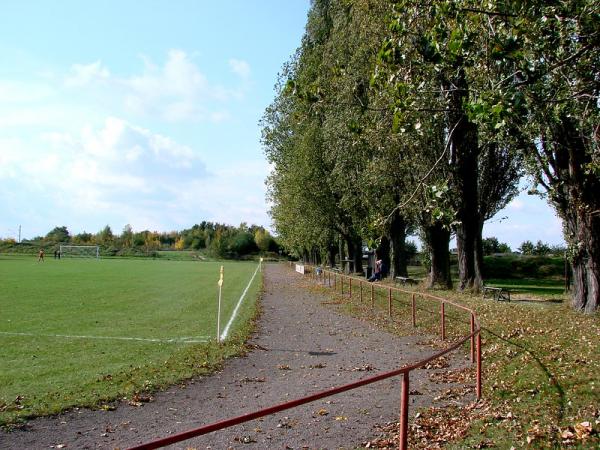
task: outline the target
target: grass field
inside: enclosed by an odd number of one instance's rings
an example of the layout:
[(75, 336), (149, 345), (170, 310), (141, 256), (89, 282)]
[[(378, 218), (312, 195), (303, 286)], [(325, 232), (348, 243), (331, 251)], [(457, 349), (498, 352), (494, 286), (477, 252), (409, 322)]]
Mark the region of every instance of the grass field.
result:
[(229, 344), (215, 345), (219, 267), (224, 264), (222, 331), (226, 327), (243, 292), (248, 289), (229, 331), (230, 336), (247, 330), (249, 319), (255, 314), (255, 303), (261, 284), (260, 271), (253, 279), (257, 263), (140, 260), (48, 259), (42, 263), (30, 256), (0, 256), (0, 376), (0, 425), (34, 415), (54, 413), (72, 406), (91, 406), (158, 387), (214, 368), (223, 358), (239, 350), (240, 339), (231, 339)]
[[(564, 288), (564, 280), (559, 277), (543, 278), (528, 278), (524, 277), (504, 278), (499, 277), (492, 273), (490, 277), (484, 279), (485, 286), (502, 287), (510, 290), (511, 294), (515, 299), (526, 298), (537, 300), (544, 300), (559, 301), (563, 299), (565, 295)], [(419, 279), (425, 279), (428, 275), (424, 266), (410, 266), (408, 269), (410, 276)], [(458, 275), (456, 266), (452, 266), (452, 280), (456, 284), (458, 280)]]

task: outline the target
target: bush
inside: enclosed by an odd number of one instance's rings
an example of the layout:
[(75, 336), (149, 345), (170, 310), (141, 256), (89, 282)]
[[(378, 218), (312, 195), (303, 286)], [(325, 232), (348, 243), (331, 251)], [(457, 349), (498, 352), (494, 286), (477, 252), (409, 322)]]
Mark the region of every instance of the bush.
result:
[(230, 247), (231, 252), (238, 255), (246, 255), (258, 251), (258, 248), (254, 240), (254, 236), (247, 232), (240, 232), (233, 236), (233, 238)]
[(516, 278), (537, 278), (562, 277), (564, 270), (564, 259), (561, 257), (537, 256), (509, 255), (500, 257), (488, 256), (484, 257), (484, 277), (489, 278), (507, 279)]
[(216, 233), (211, 243), (210, 250), (211, 255), (218, 258), (233, 258), (238, 259), (246, 255), (249, 255), (258, 251), (253, 234), (246, 231), (239, 231), (232, 229), (227, 230), (223, 230)]
[(498, 238), (492, 237), (483, 239), (482, 243), (484, 255), (489, 255), (497, 253), (510, 253), (511, 251), (510, 247), (505, 243), (498, 242)]
[(15, 243), (14, 240), (4, 240), (0, 242), (0, 253), (8, 253), (31, 254), (37, 254), (43, 245), (39, 242), (33, 242), (27, 241), (20, 243)]
[(523, 242), (519, 248), (520, 252), (525, 255), (536, 255), (541, 256), (548, 255), (555, 252), (558, 249), (560, 253), (563, 247), (557, 246), (550, 246), (539, 239), (535, 245), (530, 241)]

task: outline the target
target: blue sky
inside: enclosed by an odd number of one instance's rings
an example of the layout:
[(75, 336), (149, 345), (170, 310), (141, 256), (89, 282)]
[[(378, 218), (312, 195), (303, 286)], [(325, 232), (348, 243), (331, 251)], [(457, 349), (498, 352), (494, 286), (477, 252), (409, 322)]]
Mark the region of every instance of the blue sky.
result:
[[(260, 146), (260, 116), (273, 98), (277, 73), (301, 42), (309, 0), (153, 1), (113, 1), (89, 2), (4, 1), (0, 18), (0, 145), (0, 237), (15, 237), (20, 224), (24, 239), (44, 234), (54, 227), (66, 225), (71, 232), (97, 232), (107, 224), (117, 233), (128, 223), (136, 230), (168, 231), (186, 228), (205, 219), (237, 225), (244, 222), (269, 226), (264, 181), (269, 169)], [(498, 216), (510, 218), (487, 225), (484, 234), (494, 236), (516, 248), (525, 239), (561, 243), (560, 224), (545, 203), (522, 195)]]

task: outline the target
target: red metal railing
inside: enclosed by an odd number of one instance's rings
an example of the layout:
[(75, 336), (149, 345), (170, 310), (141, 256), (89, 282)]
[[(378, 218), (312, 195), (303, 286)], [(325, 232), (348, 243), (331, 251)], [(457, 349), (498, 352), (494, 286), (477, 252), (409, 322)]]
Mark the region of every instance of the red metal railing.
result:
[[(401, 395), (399, 449), (403, 450), (407, 449), (408, 431), (409, 375), (411, 371), (422, 367), (432, 361), (457, 349), (470, 339), (471, 361), (476, 363), (476, 397), (480, 400), (482, 383), (481, 375), (481, 345), (480, 328), (475, 312), (464, 306), (442, 298), (427, 293), (408, 291), (393, 287), (381, 285), (377, 285), (377, 289), (387, 290), (388, 298), (388, 313), (391, 317), (393, 313), (392, 291), (411, 295), (412, 323), (416, 327), (416, 295), (440, 302), (440, 316), (441, 338), (446, 339), (446, 330), (445, 321), (446, 317), (445, 304), (451, 305), (470, 314), (470, 334), (458, 340), (453, 344), (445, 349), (425, 359), (410, 365), (351, 383), (335, 387), (297, 399), (200, 427), (130, 448), (129, 450), (142, 450), (159, 448), (246, 422), (305, 404), (340, 393), (354, 389), (402, 374)], [(358, 281), (361, 301), (363, 300), (363, 280), (322, 269), (318, 274), (311, 266), (307, 266), (310, 270), (309, 275), (323, 284), (332, 285), (331, 277), (333, 276), (333, 286), (337, 290), (338, 277), (342, 296), (344, 292), (344, 279), (348, 280), (349, 295), (352, 296), (352, 281)], [(371, 306), (375, 305), (375, 285), (371, 282)]]

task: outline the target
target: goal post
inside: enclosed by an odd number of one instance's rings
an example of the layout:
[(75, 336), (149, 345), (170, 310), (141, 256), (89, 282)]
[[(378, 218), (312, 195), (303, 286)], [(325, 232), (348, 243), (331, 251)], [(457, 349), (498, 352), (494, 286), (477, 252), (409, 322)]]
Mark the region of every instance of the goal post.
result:
[(99, 259), (99, 245), (60, 245), (59, 251), (61, 257), (73, 257), (90, 258), (94, 258)]

